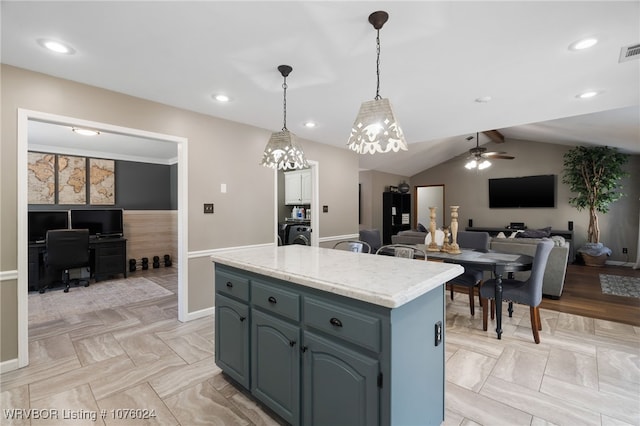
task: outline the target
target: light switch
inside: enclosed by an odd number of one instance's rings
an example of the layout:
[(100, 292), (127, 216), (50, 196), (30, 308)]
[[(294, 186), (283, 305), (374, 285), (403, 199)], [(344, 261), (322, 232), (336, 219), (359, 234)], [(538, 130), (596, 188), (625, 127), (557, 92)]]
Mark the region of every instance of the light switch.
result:
[(221, 193), (226, 193), (227, 191), (227, 185), (224, 183), (223, 182), (220, 186), (220, 189)]

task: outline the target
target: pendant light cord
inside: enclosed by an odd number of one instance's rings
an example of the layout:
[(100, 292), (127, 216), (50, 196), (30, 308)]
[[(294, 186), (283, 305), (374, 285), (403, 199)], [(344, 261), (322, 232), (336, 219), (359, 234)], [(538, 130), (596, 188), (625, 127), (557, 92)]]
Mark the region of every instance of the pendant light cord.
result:
[(380, 100), (381, 96), (379, 95), (380, 87), (380, 31), (378, 28), (377, 32), (376, 43), (376, 50), (377, 56), (376, 63), (376, 67), (377, 83), (375, 100)]
[(286, 75), (284, 78), (284, 83), (283, 81), (282, 87), (284, 91), (283, 102), (283, 114), (284, 118), (283, 122), (283, 126), (282, 130), (284, 131), (288, 130), (286, 124), (286, 112), (287, 114), (286, 105), (286, 91), (288, 87), (286, 83)]

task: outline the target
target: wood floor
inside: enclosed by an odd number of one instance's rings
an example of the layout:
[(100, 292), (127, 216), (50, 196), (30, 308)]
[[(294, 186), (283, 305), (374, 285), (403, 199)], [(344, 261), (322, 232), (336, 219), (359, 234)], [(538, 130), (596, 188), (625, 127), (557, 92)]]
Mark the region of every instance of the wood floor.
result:
[[(214, 363), (214, 329), (212, 316), (183, 323), (177, 322), (177, 275), (169, 269), (144, 271), (144, 276), (174, 293), (168, 296), (31, 324), (29, 328), (29, 366), (0, 375), (0, 424), (5, 425), (220, 425), (279, 425), (283, 422), (230, 382)], [(497, 340), (491, 326), (487, 332), (482, 330), (481, 315), (469, 316), (468, 297), (459, 294), (452, 302), (447, 296), (445, 347), (445, 426), (494, 425), (640, 425), (640, 328), (625, 323), (599, 319), (541, 308), (542, 331), (540, 345), (533, 344), (527, 308), (516, 306), (513, 317), (503, 319), (503, 339)], [(600, 303), (606, 303), (605, 315), (619, 315), (615, 311), (624, 308), (637, 318), (640, 309), (636, 301), (599, 299), (596, 290), (583, 295), (577, 291), (592, 283), (599, 271), (571, 266), (568, 278), (567, 296), (558, 301), (545, 301), (560, 306), (591, 311)], [(131, 419), (131, 415), (152, 415), (145, 420)], [(637, 273), (628, 268), (615, 273)], [(67, 300), (73, 303), (73, 287)], [(55, 413), (57, 418), (41, 418)]]
[(599, 274), (604, 274), (640, 277), (640, 269), (636, 270), (629, 267), (615, 266), (594, 267), (570, 264), (568, 267), (562, 296), (557, 300), (544, 297), (541, 308), (628, 324), (640, 327), (640, 298), (627, 297), (603, 294), (600, 285)]

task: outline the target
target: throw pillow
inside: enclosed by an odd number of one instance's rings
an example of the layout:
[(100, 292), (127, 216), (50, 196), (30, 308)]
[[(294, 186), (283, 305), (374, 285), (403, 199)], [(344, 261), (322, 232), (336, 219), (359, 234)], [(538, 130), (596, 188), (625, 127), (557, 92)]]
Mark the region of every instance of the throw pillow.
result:
[(428, 232), (428, 230), (420, 223), (418, 223), (417, 230), (420, 232)]

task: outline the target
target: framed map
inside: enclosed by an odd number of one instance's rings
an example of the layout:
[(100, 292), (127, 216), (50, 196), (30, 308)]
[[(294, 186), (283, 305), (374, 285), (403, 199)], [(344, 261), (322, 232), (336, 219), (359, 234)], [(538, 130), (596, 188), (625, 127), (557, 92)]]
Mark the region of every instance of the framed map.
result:
[(115, 161), (103, 159), (89, 159), (89, 182), (90, 204), (101, 205), (115, 205)]
[(66, 155), (58, 155), (58, 204), (86, 204), (86, 158)]
[(28, 172), (28, 204), (55, 204), (55, 154), (32, 152), (28, 152), (28, 162), (27, 166)]

